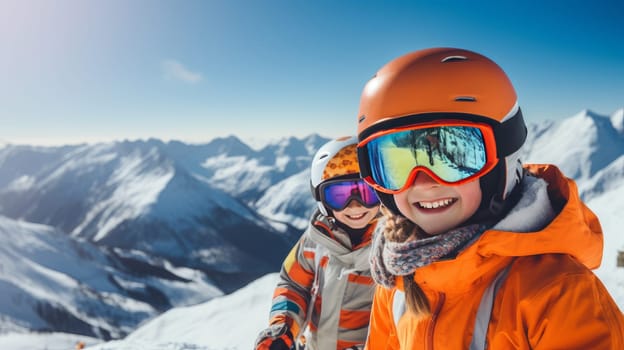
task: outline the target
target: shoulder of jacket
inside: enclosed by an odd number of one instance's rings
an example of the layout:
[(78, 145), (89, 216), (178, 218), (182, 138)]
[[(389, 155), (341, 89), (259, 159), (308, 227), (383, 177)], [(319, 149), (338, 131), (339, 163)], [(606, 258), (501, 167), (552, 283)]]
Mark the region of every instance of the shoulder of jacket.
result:
[[(589, 287), (595, 284), (597, 278), (594, 273), (580, 262), (571, 256), (566, 254), (552, 254), (540, 254), (532, 256), (518, 257), (514, 263), (514, 266), (510, 272), (508, 278), (516, 280), (519, 284), (513, 284), (519, 287), (519, 296), (529, 298), (537, 297), (542, 298), (547, 291), (551, 290), (556, 293), (564, 289)], [(541, 273), (534, 273), (538, 271)]]

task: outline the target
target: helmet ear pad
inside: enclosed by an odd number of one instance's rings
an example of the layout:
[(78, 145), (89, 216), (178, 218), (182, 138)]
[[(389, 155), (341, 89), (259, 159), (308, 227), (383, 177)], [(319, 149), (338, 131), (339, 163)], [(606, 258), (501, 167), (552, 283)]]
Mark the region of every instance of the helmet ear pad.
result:
[(310, 183), (310, 187), (313, 197), (315, 200), (318, 208), (321, 214), (325, 216), (330, 216), (331, 211), (323, 204), (320, 198), (319, 189), (314, 187), (314, 186), (311, 180)]
[(475, 220), (484, 219), (490, 216), (497, 216), (502, 210), (503, 201), (502, 190), (504, 188), (506, 171), (505, 168), (504, 161), (499, 161), (493, 169), (479, 179), (479, 183), (481, 191), (481, 203), (471, 220)]
[(500, 160), (492, 170), (479, 179), (482, 196), (481, 202), (479, 207), (475, 213), (468, 221), (474, 222), (499, 218), (506, 214), (516, 203), (519, 198), (520, 187), (519, 185), (523, 176), (522, 162), (519, 158), (520, 151), (517, 151), (512, 154)]
[(376, 190), (377, 191), (375, 191), (380, 201), (383, 205), (385, 207), (392, 213), (395, 215), (398, 215), (403, 216), (396, 205), (395, 201), (394, 200), (394, 196), (390, 194), (381, 192)]

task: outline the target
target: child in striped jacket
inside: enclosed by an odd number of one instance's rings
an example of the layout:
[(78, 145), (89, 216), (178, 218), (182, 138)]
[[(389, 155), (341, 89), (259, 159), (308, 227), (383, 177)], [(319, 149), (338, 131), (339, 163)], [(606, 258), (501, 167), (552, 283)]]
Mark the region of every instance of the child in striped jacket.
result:
[(255, 350), (285, 350), (302, 347), (303, 342), (307, 350), (350, 349), (362, 349), (365, 342), (368, 330), (369, 317), (374, 290), (374, 282), (370, 273), (369, 256), (372, 236), (379, 213), (379, 201), (374, 191), (360, 179), (356, 150), (357, 138), (345, 137), (330, 141), (319, 149), (313, 159), (311, 170), (311, 189), (318, 206), (306, 231), (285, 259), (280, 272), (280, 279), (275, 290), (270, 315), (270, 326), (261, 332), (256, 341)]

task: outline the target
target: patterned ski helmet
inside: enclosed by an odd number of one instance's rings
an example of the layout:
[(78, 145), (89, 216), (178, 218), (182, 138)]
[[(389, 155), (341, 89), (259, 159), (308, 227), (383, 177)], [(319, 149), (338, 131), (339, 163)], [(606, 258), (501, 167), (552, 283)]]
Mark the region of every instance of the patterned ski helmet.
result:
[(322, 214), (329, 215), (329, 209), (322, 203), (318, 189), (320, 184), (326, 181), (340, 177), (345, 178), (358, 178), (360, 177), (356, 146), (357, 146), (357, 137), (344, 136), (330, 141), (323, 145), (316, 153), (313, 158), (311, 167), (310, 178), (311, 189), (313, 196), (317, 202), (317, 205)]

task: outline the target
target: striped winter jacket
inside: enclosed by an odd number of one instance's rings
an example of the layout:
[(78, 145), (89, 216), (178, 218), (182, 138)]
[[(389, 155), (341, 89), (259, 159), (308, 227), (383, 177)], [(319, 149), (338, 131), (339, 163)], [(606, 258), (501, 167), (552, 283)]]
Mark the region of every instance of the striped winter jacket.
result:
[(355, 247), (351, 246), (349, 235), (331, 222), (329, 218), (317, 212), (312, 217), (308, 228), (286, 258), (280, 272), (280, 279), (274, 293), (271, 311), (271, 324), (287, 322), (294, 336), (305, 334), (306, 350), (346, 349), (356, 346), (362, 348), (367, 336), (369, 319), (375, 284), (370, 274), (369, 259), (372, 234), (376, 225), (376, 219), (364, 234), (362, 242)]

